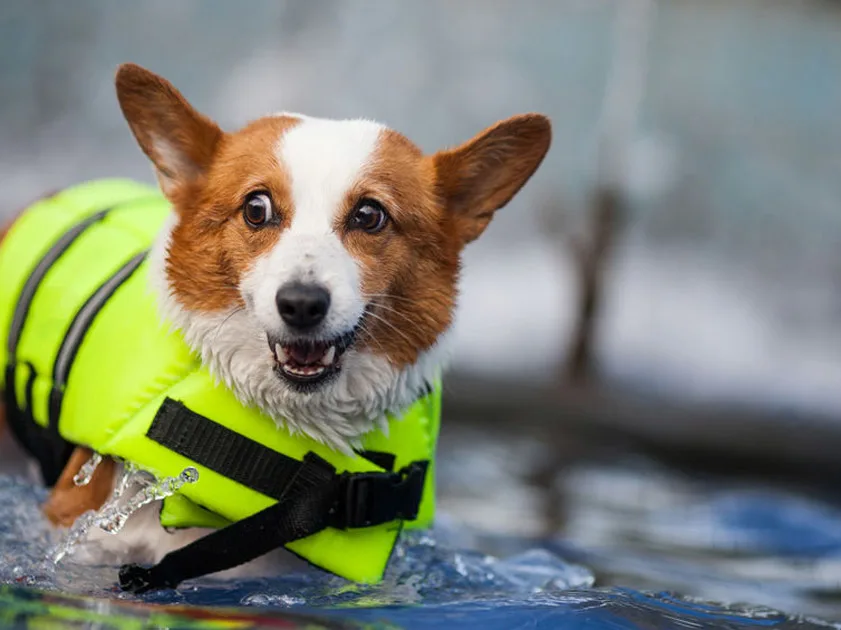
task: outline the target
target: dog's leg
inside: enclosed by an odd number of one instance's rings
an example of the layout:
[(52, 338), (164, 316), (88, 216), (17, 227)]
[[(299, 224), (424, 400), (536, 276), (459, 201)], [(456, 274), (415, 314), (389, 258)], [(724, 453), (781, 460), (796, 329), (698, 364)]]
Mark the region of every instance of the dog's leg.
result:
[(93, 474), (89, 483), (84, 486), (76, 486), (73, 479), (83, 465), (94, 454), (89, 448), (77, 447), (73, 452), (59, 479), (43, 507), (44, 514), (54, 525), (71, 526), (79, 516), (89, 510), (98, 510), (108, 498), (114, 488), (115, 461), (105, 457)]

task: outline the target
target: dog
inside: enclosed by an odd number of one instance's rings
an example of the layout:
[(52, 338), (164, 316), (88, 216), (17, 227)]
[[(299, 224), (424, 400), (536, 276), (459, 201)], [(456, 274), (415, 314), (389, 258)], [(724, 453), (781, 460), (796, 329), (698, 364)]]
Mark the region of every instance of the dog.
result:
[[(342, 456), (354, 457), (372, 432), (388, 430), (387, 418), (411, 406), (448, 365), (462, 250), (484, 232), (496, 211), (505, 206), (537, 170), (550, 146), (551, 126), (545, 115), (525, 114), (502, 120), (458, 146), (427, 155), (399, 132), (369, 120), (327, 120), (294, 113), (269, 114), (229, 133), (194, 108), (169, 81), (135, 64), (119, 67), (115, 83), (120, 108), (139, 147), (152, 163), (161, 194), (172, 209), (153, 242), (148, 258), (148, 284), (158, 309), (159, 323), (170, 325), (196, 358), (240, 402), (275, 422), (276, 431), (298, 436)], [(79, 472), (95, 453), (90, 444), (72, 443), (43, 510), (53, 524), (70, 527), (83, 515), (99, 509), (112, 497), (124, 466), (120, 457), (107, 455), (82, 484)], [(213, 529), (196, 526), (172, 531), (162, 526), (155, 502), (137, 511), (116, 536), (92, 529), (88, 533), (90, 562), (116, 557), (125, 562), (155, 563), (207, 535)], [(282, 550), (266, 555), (272, 567), (295, 565), (296, 557)]]

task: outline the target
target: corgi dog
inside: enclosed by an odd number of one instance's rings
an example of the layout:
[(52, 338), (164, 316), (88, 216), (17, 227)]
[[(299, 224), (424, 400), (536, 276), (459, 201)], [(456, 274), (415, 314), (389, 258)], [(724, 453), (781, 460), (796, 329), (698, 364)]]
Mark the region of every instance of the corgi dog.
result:
[[(137, 65), (124, 64), (116, 72), (116, 92), (121, 110), (141, 150), (150, 159), (162, 194), (172, 211), (152, 243), (148, 259), (148, 287), (157, 303), (159, 321), (172, 327), (204, 368), (240, 401), (274, 422), (277, 431), (300, 436), (333, 452), (351, 456), (371, 433), (385, 428), (386, 417), (408, 408), (448, 365), (462, 249), (482, 234), (497, 210), (506, 205), (539, 167), (551, 143), (550, 121), (540, 114), (517, 115), (494, 124), (462, 144), (427, 155), (401, 133), (369, 120), (330, 120), (283, 112), (262, 117), (235, 131), (223, 131), (213, 120), (196, 110), (169, 81)], [(85, 484), (78, 484), (78, 472), (94, 453), (88, 444), (72, 444), (44, 509), (51, 522), (67, 528), (88, 510), (98, 510), (114, 492), (123, 463), (107, 456)], [(200, 527), (170, 531), (162, 525), (153, 502), (136, 513), (116, 537), (90, 530), (94, 561), (117, 556), (123, 561), (154, 562), (208, 533)]]

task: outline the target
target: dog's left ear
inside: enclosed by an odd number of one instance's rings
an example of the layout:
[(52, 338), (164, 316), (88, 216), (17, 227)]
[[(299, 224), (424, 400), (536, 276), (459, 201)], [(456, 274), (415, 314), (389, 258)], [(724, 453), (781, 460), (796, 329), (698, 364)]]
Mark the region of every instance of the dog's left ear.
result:
[(469, 141), (455, 148), (439, 152), (432, 156), (439, 192), (443, 197), (449, 211), (453, 214), (459, 234), (465, 244), (477, 238), (485, 229), (496, 211), (508, 203), (533, 174), (543, 160), (551, 141), (551, 125), (548, 118), (539, 114), (524, 114), (501, 121), (482, 132)]

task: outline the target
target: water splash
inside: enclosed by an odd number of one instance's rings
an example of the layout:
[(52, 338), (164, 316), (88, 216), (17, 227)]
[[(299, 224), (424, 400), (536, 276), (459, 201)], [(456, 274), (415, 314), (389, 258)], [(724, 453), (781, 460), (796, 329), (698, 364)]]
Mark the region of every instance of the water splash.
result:
[[(178, 477), (166, 477), (159, 481), (152, 480), (133, 495), (122, 506), (119, 499), (109, 503), (101, 509), (96, 523), (99, 528), (108, 533), (116, 534), (121, 531), (130, 517), (143, 507), (155, 501), (162, 500), (176, 493), (183, 486), (198, 481), (199, 473), (194, 467), (188, 467), (181, 472)], [(133, 473), (138, 476), (142, 473)]]
[[(369, 608), (496, 601), (548, 596), (572, 588), (592, 587), (594, 575), (584, 567), (568, 563), (550, 551), (542, 549), (530, 549), (504, 558), (500, 558), (454, 545), (461, 537), (444, 518), (441, 523), (428, 532), (404, 532), (397, 545), (382, 583), (369, 585), (356, 584), (322, 574), (284, 576), (265, 582), (251, 582), (255, 592), (229, 604), (269, 606), (282, 608), (313, 607)], [(225, 597), (222, 584), (208, 580), (202, 586), (216, 591), (215, 597)]]
[[(84, 539), (91, 528), (95, 526), (100, 515), (115, 511), (128, 488), (134, 485), (146, 486), (153, 482), (151, 475), (139, 470), (132, 462), (126, 462), (109, 500), (97, 511), (89, 510), (78, 517), (63, 539), (48, 555), (54, 564), (57, 564), (74, 551)], [(94, 454), (91, 459), (86, 462), (74, 478), (74, 482), (78, 487), (88, 484), (101, 460), (101, 456)]]
[[(425, 601), (489, 600), (504, 595), (514, 597), (541, 592), (557, 592), (565, 588), (589, 586), (593, 581), (593, 575), (583, 567), (569, 564), (548, 551), (533, 550), (501, 558), (466, 549), (473, 540), (460, 528), (441, 516), (439, 525), (431, 532), (404, 533), (396, 548), (384, 581), (376, 585), (356, 585), (313, 568), (296, 573), (251, 580), (229, 580), (209, 577), (190, 582), (177, 591), (152, 593), (141, 598), (148, 602), (205, 605), (269, 606), (285, 608), (300, 606), (335, 606), (365, 608), (374, 606), (419, 604)], [(114, 514), (112, 510), (87, 513), (79, 525), (60, 539), (41, 514), (40, 505), (46, 497), (45, 491), (21, 480), (0, 476), (0, 503), (16, 507), (0, 522), (0, 578), (0, 583), (21, 583), (49, 590), (102, 597), (130, 597), (114, 591), (118, 563), (96, 566), (82, 565), (73, 561), (72, 546), (80, 543), (84, 528), (99, 526), (99, 521)], [(160, 496), (193, 479), (189, 472), (153, 485), (142, 485), (138, 493), (134, 485), (148, 483), (146, 473), (130, 469), (120, 483), (119, 495), (126, 500), (119, 505), (135, 505), (152, 495)], [(56, 551), (64, 546), (70, 548), (58, 566), (53, 561)]]
[[(110, 499), (97, 511), (90, 510), (77, 518), (65, 537), (56, 547), (50, 555), (54, 563), (59, 563), (62, 559), (71, 554), (86, 537), (91, 528), (96, 527), (107, 533), (115, 535), (122, 530), (130, 517), (144, 506), (173, 495), (184, 485), (194, 483), (198, 480), (199, 474), (195, 468), (189, 467), (183, 470), (178, 477), (166, 477), (159, 481), (150, 474), (127, 464)], [(84, 485), (88, 483), (98, 463), (96, 455), (82, 467), (78, 476), (79, 482), (74, 478), (75, 485)], [(135, 486), (139, 486), (138, 490), (125, 500), (127, 490)]]

